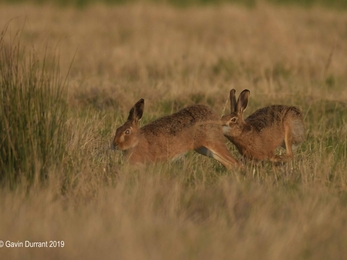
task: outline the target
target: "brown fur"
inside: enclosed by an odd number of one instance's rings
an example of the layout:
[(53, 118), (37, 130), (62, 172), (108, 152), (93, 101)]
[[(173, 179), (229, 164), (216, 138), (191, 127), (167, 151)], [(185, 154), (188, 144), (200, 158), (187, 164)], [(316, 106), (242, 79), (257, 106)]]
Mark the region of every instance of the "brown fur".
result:
[[(269, 160), (276, 162), (282, 162), (290, 160), (293, 156), (293, 147), (297, 145), (305, 140), (304, 129), (304, 125), (301, 111), (297, 108), (292, 106), (275, 105), (259, 109), (243, 121), (243, 113), (247, 106), (250, 92), (249, 90), (242, 91), (236, 103), (235, 89), (230, 90), (231, 113), (222, 117), (223, 131), (225, 135), (237, 148), (242, 155), (247, 158), (258, 161)], [(281, 156), (275, 155), (275, 149), (281, 146), (286, 149), (286, 156)]]
[(117, 129), (113, 144), (120, 150), (125, 150), (128, 161), (135, 164), (140, 163), (162, 161), (177, 157), (190, 150), (194, 150), (204, 155), (214, 158), (223, 164), (225, 167), (230, 168), (240, 163), (231, 156), (226, 146), (219, 118), (209, 107), (202, 105), (196, 105), (185, 108), (173, 114), (158, 119), (149, 124), (139, 128), (138, 123), (142, 116), (144, 105), (144, 100), (140, 99), (130, 111), (128, 119), (122, 126)]

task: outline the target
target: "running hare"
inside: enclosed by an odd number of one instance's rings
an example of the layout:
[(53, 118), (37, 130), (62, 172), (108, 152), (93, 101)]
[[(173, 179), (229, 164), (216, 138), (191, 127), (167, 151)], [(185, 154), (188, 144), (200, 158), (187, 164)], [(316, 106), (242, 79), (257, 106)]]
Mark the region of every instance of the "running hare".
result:
[(240, 165), (239, 161), (232, 157), (226, 146), (221, 124), (219, 116), (208, 107), (203, 105), (194, 105), (183, 109), (173, 114), (158, 119), (140, 128), (138, 126), (144, 110), (144, 99), (140, 99), (131, 109), (127, 121), (117, 129), (113, 143), (114, 147), (125, 151), (125, 155), (130, 163), (139, 163), (160, 161), (164, 161), (170, 158), (174, 158), (190, 150), (194, 150), (204, 155), (214, 158), (228, 168), (235, 166)]
[[(293, 156), (293, 149), (297, 145), (305, 140), (304, 125), (301, 111), (297, 108), (292, 106), (275, 105), (262, 108), (256, 111), (244, 120), (243, 113), (247, 106), (250, 91), (246, 89), (241, 92), (236, 102), (235, 91), (233, 88), (230, 92), (230, 101), (231, 113), (222, 117), (223, 130), (224, 134), (237, 148), (242, 155), (246, 158), (258, 161), (269, 159), (270, 161), (279, 162), (289, 161)], [(281, 156), (275, 155), (275, 151), (280, 145), (286, 149), (286, 155)]]

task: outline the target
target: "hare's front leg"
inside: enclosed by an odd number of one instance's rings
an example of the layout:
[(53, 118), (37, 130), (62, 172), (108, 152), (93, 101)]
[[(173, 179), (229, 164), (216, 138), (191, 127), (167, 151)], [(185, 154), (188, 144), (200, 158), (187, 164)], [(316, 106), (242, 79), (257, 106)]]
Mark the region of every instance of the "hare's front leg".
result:
[(235, 167), (236, 166), (242, 166), (242, 162), (241, 164), (237, 159), (232, 156), (224, 143), (217, 144), (213, 143), (211, 143), (204, 146), (195, 149), (195, 151), (206, 156), (211, 157), (215, 159), (220, 162), (223, 166), (229, 169), (231, 169)]

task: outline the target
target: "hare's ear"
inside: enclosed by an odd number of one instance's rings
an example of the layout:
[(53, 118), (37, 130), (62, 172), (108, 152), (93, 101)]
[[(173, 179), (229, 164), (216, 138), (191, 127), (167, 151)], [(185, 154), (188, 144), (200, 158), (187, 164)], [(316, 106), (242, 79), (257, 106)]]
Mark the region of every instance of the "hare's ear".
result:
[(249, 95), (250, 95), (250, 91), (246, 89), (242, 91), (239, 96), (237, 103), (237, 109), (238, 113), (240, 113), (242, 114), (247, 107)]
[(129, 113), (128, 120), (131, 121), (138, 121), (142, 118), (144, 107), (144, 99), (140, 99), (131, 109)]
[(237, 110), (237, 104), (235, 95), (236, 91), (235, 89), (231, 89), (230, 94), (230, 109), (231, 113), (236, 112)]

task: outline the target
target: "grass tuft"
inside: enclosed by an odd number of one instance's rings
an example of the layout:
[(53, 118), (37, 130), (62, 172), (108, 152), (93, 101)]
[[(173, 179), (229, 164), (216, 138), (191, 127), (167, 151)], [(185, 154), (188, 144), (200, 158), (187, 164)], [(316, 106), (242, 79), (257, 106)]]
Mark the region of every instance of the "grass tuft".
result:
[(50, 58), (46, 56), (39, 58), (34, 51), (27, 51), (21, 45), (21, 31), (18, 31), (14, 37), (7, 37), (7, 28), (5, 27), (1, 33), (0, 40), (0, 131), (0, 167), (1, 171), (0, 180), (1, 184), (13, 188), (21, 181), (27, 182), (30, 186), (36, 180), (42, 181), (46, 179), (51, 168), (59, 166), (66, 148), (64, 140), (66, 113), (66, 108), (64, 82), (59, 73), (59, 65), (56, 57)]

